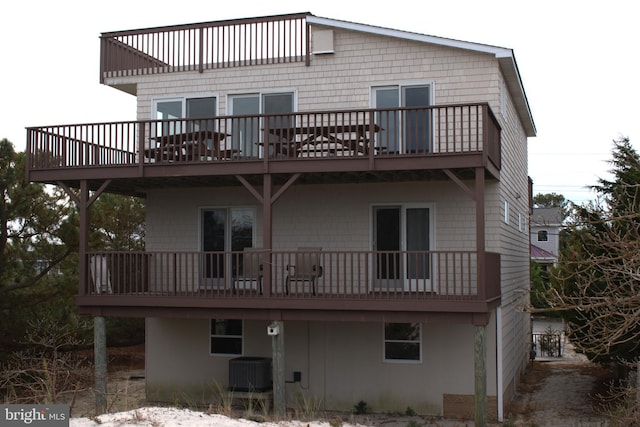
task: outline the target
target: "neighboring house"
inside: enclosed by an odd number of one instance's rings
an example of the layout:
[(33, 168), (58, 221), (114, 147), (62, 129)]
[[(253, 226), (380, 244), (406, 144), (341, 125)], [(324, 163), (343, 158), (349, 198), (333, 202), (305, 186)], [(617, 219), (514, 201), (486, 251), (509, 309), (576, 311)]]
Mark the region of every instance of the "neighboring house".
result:
[[(527, 139), (536, 133), (513, 50), (313, 16), (306, 13), (101, 34), (101, 82), (137, 97), (138, 121), (28, 128), (28, 180), (61, 185), (77, 201), (81, 219), (79, 309), (84, 315), (146, 317), (146, 390), (149, 401), (209, 401), (220, 387), (247, 385), (235, 367), (255, 362), (250, 387), (269, 388), (261, 358), (273, 358), (274, 405), (294, 407), (301, 396), (327, 409), (350, 410), (361, 400), (373, 411), (405, 412), (408, 407), (420, 414), (475, 417), (477, 421), (500, 418), (529, 359), (530, 321), (521, 308), (529, 298), (528, 210)], [(146, 252), (93, 252), (87, 243), (90, 204), (104, 191), (147, 198)]]
[(563, 221), (561, 208), (533, 208), (530, 223), (530, 231), (531, 259), (536, 262), (544, 269), (557, 264), (559, 252), (559, 239)]

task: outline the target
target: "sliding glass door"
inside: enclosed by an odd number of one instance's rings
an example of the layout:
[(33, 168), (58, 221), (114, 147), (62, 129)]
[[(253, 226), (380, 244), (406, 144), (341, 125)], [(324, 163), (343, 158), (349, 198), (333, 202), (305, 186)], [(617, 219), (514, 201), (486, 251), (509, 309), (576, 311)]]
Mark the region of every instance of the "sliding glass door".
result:
[(431, 125), (430, 110), (425, 108), (402, 110), (394, 110), (400, 107), (429, 107), (431, 95), (429, 85), (412, 85), (410, 86), (387, 86), (373, 88), (373, 97), (374, 107), (383, 110), (376, 113), (376, 123), (382, 128), (377, 137), (377, 146), (383, 149), (383, 153), (422, 153), (431, 151)]
[(431, 270), (429, 252), (432, 246), (432, 208), (427, 205), (411, 205), (399, 206), (373, 206), (373, 241), (375, 277), (374, 290), (398, 290), (423, 291), (430, 286)]
[(239, 267), (235, 264), (242, 258), (235, 256), (230, 256), (228, 252), (239, 252), (245, 249), (254, 247), (255, 219), (255, 210), (251, 208), (214, 208), (203, 210), (201, 219), (202, 223), (202, 247), (203, 255), (202, 272), (203, 284), (208, 287), (228, 287), (234, 271)]
[(290, 113), (294, 111), (294, 94), (290, 92), (263, 94), (243, 94), (230, 97), (230, 111), (233, 116), (239, 116), (232, 120), (232, 148), (239, 151), (241, 157), (258, 158), (261, 139), (260, 130), (265, 125), (256, 117), (246, 117), (263, 113), (278, 115), (270, 117), (268, 122), (269, 128), (276, 128), (291, 127), (294, 123), (293, 117), (288, 115), (280, 115), (284, 113)]

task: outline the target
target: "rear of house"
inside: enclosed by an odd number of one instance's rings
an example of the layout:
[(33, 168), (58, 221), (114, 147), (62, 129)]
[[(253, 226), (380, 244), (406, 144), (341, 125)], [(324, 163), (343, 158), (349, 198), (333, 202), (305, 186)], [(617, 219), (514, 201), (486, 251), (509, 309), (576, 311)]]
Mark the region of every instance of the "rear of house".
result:
[[(81, 215), (87, 217), (92, 199), (105, 191), (147, 198), (146, 250), (142, 253), (91, 252), (85, 237), (81, 245), (81, 278), (77, 300), (81, 311), (89, 315), (146, 317), (146, 396), (151, 401), (209, 400), (238, 379), (234, 364), (268, 360), (276, 402), (293, 408), (305, 399), (330, 410), (350, 410), (361, 400), (374, 412), (403, 412), (409, 407), (422, 414), (499, 419), (528, 358), (529, 321), (522, 309), (529, 290), (529, 181), (527, 175), (527, 138), (536, 134), (512, 50), (313, 16), (307, 13), (102, 34), (101, 82), (137, 96), (138, 120), (133, 122), (28, 129), (29, 179), (81, 189), (77, 200)], [(259, 372), (251, 384), (261, 383)]]

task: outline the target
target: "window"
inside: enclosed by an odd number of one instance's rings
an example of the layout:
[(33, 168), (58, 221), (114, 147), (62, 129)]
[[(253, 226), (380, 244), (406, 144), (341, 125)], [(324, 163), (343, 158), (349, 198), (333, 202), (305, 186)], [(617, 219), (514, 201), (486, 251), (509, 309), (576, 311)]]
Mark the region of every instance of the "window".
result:
[(217, 355), (243, 355), (243, 321), (235, 319), (212, 319), (210, 323), (210, 353)]
[(509, 200), (505, 200), (504, 203), (504, 220), (505, 224), (509, 224), (510, 210)]
[[(260, 94), (249, 94), (235, 95), (230, 98), (230, 105), (229, 110), (232, 116), (245, 116), (232, 119), (232, 147), (242, 153), (244, 157), (258, 157), (260, 135), (260, 129), (265, 126), (255, 117), (245, 117), (248, 115), (255, 115), (260, 113), (267, 114), (276, 114), (289, 113), (294, 111), (294, 94), (291, 92), (284, 92), (280, 93)], [(269, 118), (269, 127), (284, 127), (293, 125), (293, 118), (286, 115)]]
[(155, 131), (155, 136), (175, 134), (187, 131), (210, 130), (214, 129), (213, 119), (216, 115), (217, 108), (216, 103), (216, 97), (195, 97), (191, 98), (178, 98), (163, 100), (159, 100), (155, 102), (155, 120), (170, 120), (183, 118), (194, 119), (202, 119), (190, 123), (190, 129), (184, 129), (184, 124), (179, 122), (163, 123), (158, 125)]
[(380, 125), (382, 129), (377, 135), (377, 146), (384, 147), (386, 152), (422, 153), (431, 151), (431, 120), (430, 109), (414, 109), (398, 111), (397, 107), (426, 107), (431, 105), (431, 84), (421, 84), (419, 85), (401, 85), (374, 87), (372, 96), (374, 107), (383, 110), (376, 113), (376, 124)]
[(519, 231), (523, 231), (523, 227), (522, 214), (520, 213), (518, 213), (518, 229)]
[(538, 241), (543, 242), (547, 242), (548, 240), (548, 231), (546, 230), (542, 230), (538, 231)]
[(421, 361), (421, 324), (417, 323), (384, 323), (384, 361)]

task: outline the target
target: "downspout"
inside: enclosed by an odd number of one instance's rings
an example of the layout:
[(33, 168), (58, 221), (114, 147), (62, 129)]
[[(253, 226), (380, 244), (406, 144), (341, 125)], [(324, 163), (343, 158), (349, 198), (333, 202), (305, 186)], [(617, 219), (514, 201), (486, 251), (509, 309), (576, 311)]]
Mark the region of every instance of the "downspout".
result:
[(498, 421), (502, 423), (504, 419), (503, 402), (503, 346), (503, 331), (501, 307), (496, 307), (496, 343), (497, 349), (496, 353), (497, 361), (497, 399)]

